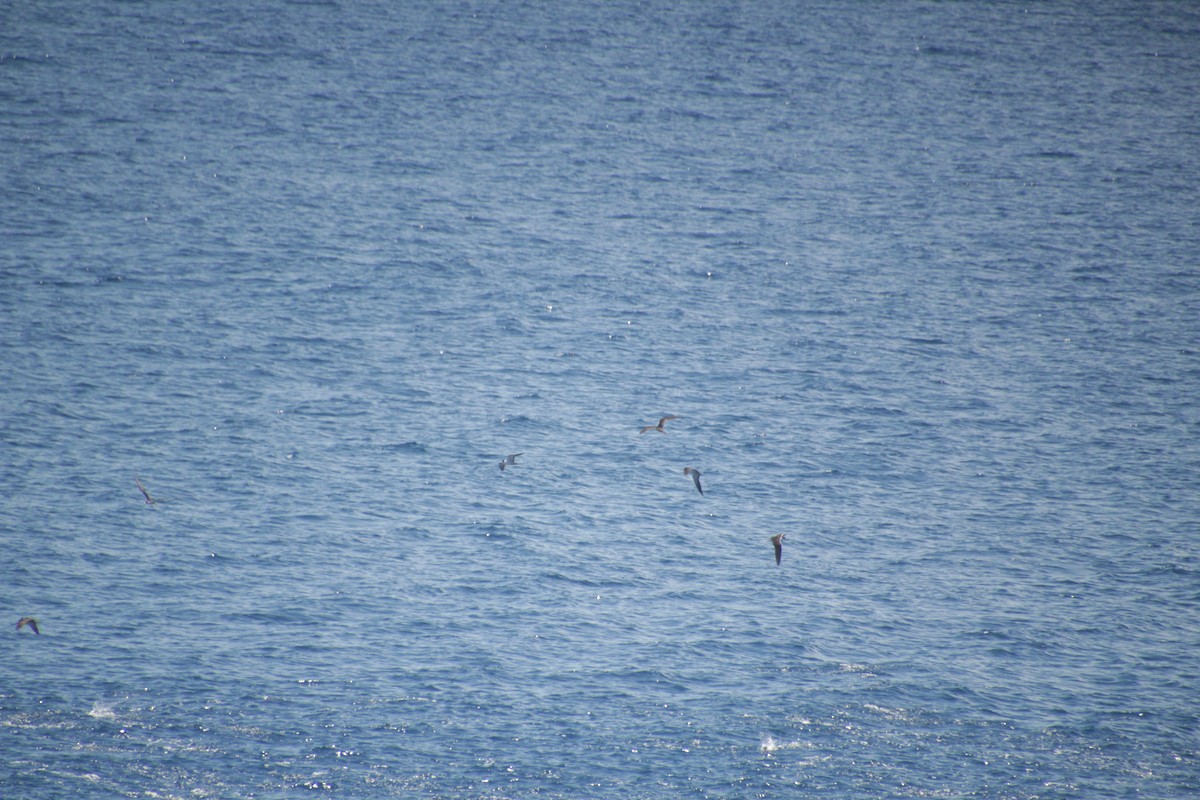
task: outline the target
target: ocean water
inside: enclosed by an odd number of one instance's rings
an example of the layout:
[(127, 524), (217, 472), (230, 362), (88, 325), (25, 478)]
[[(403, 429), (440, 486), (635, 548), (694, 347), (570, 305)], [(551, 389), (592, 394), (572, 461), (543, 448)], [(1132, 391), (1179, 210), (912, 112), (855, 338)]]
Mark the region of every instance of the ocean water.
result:
[[(1192, 3), (723, 3), (14, 2), (0, 13), (0, 617), (0, 790), (2, 798), (879, 798), (1182, 798), (1200, 795), (1200, 93), (1200, 10)], [(779, 566), (768, 538), (787, 534)], [(638, 430), (674, 413), (664, 432)], [(12, 625), (36, 616), (41, 635)], [(703, 496), (682, 469), (702, 471)]]

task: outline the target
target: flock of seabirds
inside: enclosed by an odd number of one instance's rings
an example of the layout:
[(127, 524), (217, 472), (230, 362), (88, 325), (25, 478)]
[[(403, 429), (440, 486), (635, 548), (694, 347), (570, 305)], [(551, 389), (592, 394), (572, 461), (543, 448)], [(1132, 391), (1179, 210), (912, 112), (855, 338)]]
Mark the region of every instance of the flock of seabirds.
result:
[[(668, 421), (679, 419), (678, 415), (668, 415), (659, 419), (657, 425), (648, 425), (640, 428), (639, 435), (644, 434), (648, 431), (656, 431), (662, 434), (666, 434), (665, 425)], [(786, 538), (786, 534), (781, 533), (770, 537), (774, 550), (774, 555), (777, 566), (781, 563), (782, 551), (782, 542)], [(40, 635), (37, 619), (30, 617), (21, 617), (16, 624), (17, 632), (26, 626), (36, 635)], [(690, 476), (698, 492), (704, 494), (700, 479), (701, 475), (700, 471), (691, 467), (683, 467), (684, 476)], [(499, 469), (502, 473), (507, 467), (516, 465), (516, 458), (525, 453), (516, 453), (508, 455), (499, 462)], [(135, 477), (135, 483), (145, 499), (145, 504), (152, 505), (156, 502), (142, 483), (139, 478)]]
[[(679, 419), (678, 415), (668, 415), (659, 419), (657, 425), (647, 425), (640, 428), (639, 435), (645, 434), (648, 430), (666, 434), (665, 425), (668, 421)], [(780, 565), (782, 554), (782, 543), (787, 534), (780, 533), (770, 537), (774, 550), (776, 564)], [(701, 475), (700, 471), (691, 467), (683, 467), (683, 474), (691, 477), (698, 492), (702, 495), (704, 494), (700, 479)], [(523, 455), (523, 453), (508, 454), (504, 459), (499, 462), (499, 469), (502, 473), (508, 466), (516, 465), (516, 457)], [(146, 497), (148, 502), (153, 502), (143, 488), (143, 493)]]

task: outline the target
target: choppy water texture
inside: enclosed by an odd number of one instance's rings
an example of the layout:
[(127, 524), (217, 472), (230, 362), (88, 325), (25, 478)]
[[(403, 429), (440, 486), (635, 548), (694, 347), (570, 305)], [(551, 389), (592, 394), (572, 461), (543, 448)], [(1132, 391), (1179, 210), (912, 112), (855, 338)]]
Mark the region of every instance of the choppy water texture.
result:
[[(1200, 495), (1200, 167), (1200, 11), (1190, 2), (1013, 5), (1009, 3), (32, 3), (11, 4), (0, 23), (0, 537), (0, 780), (5, 798), (218, 797), (744, 798), (749, 797), (1187, 798), (1199, 794), (1200, 570), (1196, 497)], [(38, 618), (41, 635), (12, 627), (24, 615)], [(787, 533), (779, 567), (768, 537)], [(672, 413), (665, 433), (637, 431)], [(682, 472), (701, 470), (703, 496)]]

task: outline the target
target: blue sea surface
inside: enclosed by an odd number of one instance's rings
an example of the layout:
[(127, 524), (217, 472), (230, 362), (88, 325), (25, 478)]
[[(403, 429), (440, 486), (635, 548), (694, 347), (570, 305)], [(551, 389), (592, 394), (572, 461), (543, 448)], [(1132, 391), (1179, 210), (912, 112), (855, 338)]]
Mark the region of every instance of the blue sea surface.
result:
[[(1185, 2), (1010, 3), (708, 2), (14, 2), (0, 13), (0, 625), (0, 796), (6, 799), (177, 798), (1194, 798), (1200, 787), (1200, 6)], [(769, 537), (786, 534), (778, 566)]]

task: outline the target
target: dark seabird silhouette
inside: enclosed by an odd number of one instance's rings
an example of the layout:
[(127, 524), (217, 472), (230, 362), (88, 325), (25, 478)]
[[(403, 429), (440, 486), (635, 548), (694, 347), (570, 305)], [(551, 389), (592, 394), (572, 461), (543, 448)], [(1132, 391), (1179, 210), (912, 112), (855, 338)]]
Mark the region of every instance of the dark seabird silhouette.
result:
[(702, 495), (704, 494), (700, 481), (701, 473), (696, 469), (689, 467), (685, 467), (683, 471), (685, 475), (690, 475), (699, 493)]
[(135, 476), (135, 481), (139, 489), (145, 498), (146, 504), (154, 504), (156, 501), (152, 498), (139, 479)]
[(505, 459), (499, 462), (499, 467), (500, 471), (504, 471), (508, 465), (514, 465), (517, 456), (523, 455), (523, 453), (509, 454)]
[(770, 537), (770, 540), (774, 547), (775, 558), (777, 565), (781, 563), (782, 547), (782, 541), (786, 538), (786, 534), (780, 534)]
[(661, 433), (665, 433), (664, 427), (665, 423), (671, 420), (678, 419), (677, 415), (669, 415), (661, 418), (656, 426), (644, 426), (640, 429), (639, 434), (640, 435), (650, 430), (655, 430)]
[(29, 617), (21, 617), (16, 624), (16, 628), (18, 631), (23, 627), (27, 625), (30, 627), (35, 634), (40, 635), (36, 619)]

